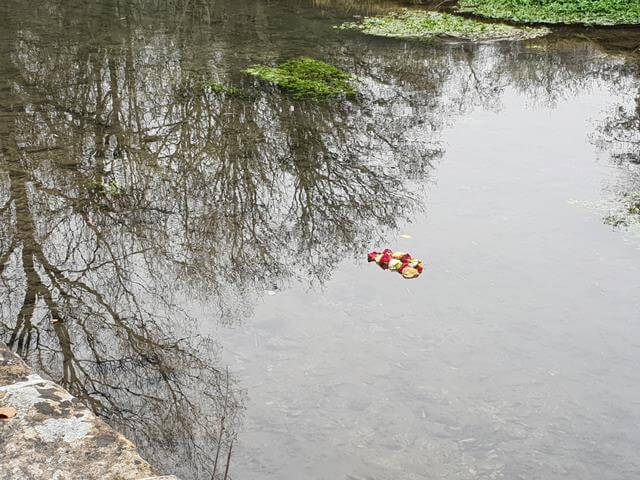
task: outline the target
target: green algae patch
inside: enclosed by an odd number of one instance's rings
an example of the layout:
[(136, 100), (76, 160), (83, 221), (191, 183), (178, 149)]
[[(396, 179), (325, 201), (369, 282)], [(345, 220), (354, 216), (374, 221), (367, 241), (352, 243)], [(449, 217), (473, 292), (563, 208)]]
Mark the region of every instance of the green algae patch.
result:
[(317, 98), (341, 95), (353, 96), (356, 92), (352, 84), (353, 78), (349, 73), (345, 72), (334, 66), (321, 61), (306, 57), (300, 57), (286, 62), (274, 67), (259, 65), (247, 68), (245, 72), (282, 88), (293, 93), (296, 98), (313, 97)]
[(632, 24), (640, 24), (640, 0), (458, 0), (458, 10), (482, 16), (519, 22), (532, 23), (551, 23), (601, 25)]
[(352, 29), (359, 30), (366, 34), (377, 36), (412, 39), (430, 39), (440, 37), (450, 37), (461, 40), (480, 41), (502, 40), (506, 39), (517, 40), (536, 38), (548, 34), (549, 30), (545, 28), (517, 27), (498, 23), (489, 23), (441, 12), (405, 10), (401, 12), (379, 17), (365, 17), (359, 22), (349, 22), (336, 27), (342, 29)]
[(238, 95), (241, 91), (239, 89), (233, 86), (221, 83), (216, 82), (203, 86), (207, 89), (216, 94)]

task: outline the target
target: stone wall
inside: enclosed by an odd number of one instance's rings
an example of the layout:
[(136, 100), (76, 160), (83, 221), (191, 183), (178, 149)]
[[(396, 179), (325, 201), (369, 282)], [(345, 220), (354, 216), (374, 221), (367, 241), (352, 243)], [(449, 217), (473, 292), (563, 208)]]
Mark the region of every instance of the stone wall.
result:
[(56, 384), (37, 375), (16, 355), (0, 342), (0, 412), (5, 412), (0, 417), (0, 480), (30, 480), (34, 479), (59, 480), (145, 480), (176, 479), (171, 476), (157, 476), (157, 472), (138, 454), (135, 445), (96, 416), (76, 398)]

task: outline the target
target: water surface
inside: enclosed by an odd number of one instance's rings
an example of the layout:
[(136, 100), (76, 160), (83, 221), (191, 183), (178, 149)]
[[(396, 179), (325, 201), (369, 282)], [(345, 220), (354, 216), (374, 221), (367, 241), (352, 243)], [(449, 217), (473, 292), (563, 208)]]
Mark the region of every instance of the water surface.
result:
[[(234, 479), (636, 479), (640, 474), (640, 364), (639, 222), (627, 207), (640, 187), (638, 163), (638, 30), (562, 30), (546, 38), (520, 43), (421, 43), (368, 37), (331, 28), (354, 15), (387, 12), (394, 4), (341, 5), (337, 2), (99, 2), (29, 2), (0, 6), (0, 185), (1, 337), (32, 364), (79, 396), (104, 418), (136, 441), (150, 461), (185, 478), (210, 478), (216, 459), (220, 479), (229, 456)], [(357, 76), (358, 98), (333, 102), (300, 101), (243, 75), (241, 69), (256, 63), (274, 63), (305, 54), (336, 64)], [(369, 249), (388, 247), (410, 251), (428, 262), (425, 274), (411, 283), (362, 261)], [(238, 96), (214, 94), (206, 82), (230, 83), (245, 92)]]

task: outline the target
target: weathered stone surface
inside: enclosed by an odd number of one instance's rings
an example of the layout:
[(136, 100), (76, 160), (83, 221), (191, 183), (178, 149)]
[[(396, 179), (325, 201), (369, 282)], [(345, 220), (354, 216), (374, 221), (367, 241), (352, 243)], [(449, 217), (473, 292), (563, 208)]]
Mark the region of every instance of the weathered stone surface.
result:
[(92, 480), (165, 480), (176, 479), (171, 476), (161, 476), (138, 454), (134, 445), (96, 416), (78, 400), (58, 385), (35, 374), (19, 358), (0, 343), (0, 406), (14, 407), (17, 411), (16, 417), (0, 420), (0, 480), (54, 479), (59, 480), (75, 479)]
[(31, 373), (29, 369), (23, 361), (19, 357), (8, 350), (4, 344), (0, 343), (0, 385), (7, 385), (25, 380), (29, 373)]

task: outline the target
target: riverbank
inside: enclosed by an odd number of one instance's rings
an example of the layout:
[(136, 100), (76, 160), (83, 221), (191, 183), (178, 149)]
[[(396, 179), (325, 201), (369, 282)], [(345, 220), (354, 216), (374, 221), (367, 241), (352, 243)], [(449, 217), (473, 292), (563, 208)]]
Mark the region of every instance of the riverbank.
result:
[(0, 417), (0, 456), (2, 460), (0, 480), (13, 480), (41, 478), (99, 480), (178, 480), (173, 476), (161, 476), (138, 454), (135, 445), (100, 419), (75, 397), (58, 385), (37, 375), (15, 354), (0, 342), (0, 412), (5, 412)]
[(628, 25), (640, 23), (640, 0), (592, 0), (588, 2), (564, 0), (539, 0), (532, 2), (525, 2), (521, 0), (460, 0), (458, 4), (459, 11), (496, 19), (527, 23), (603, 25)]

